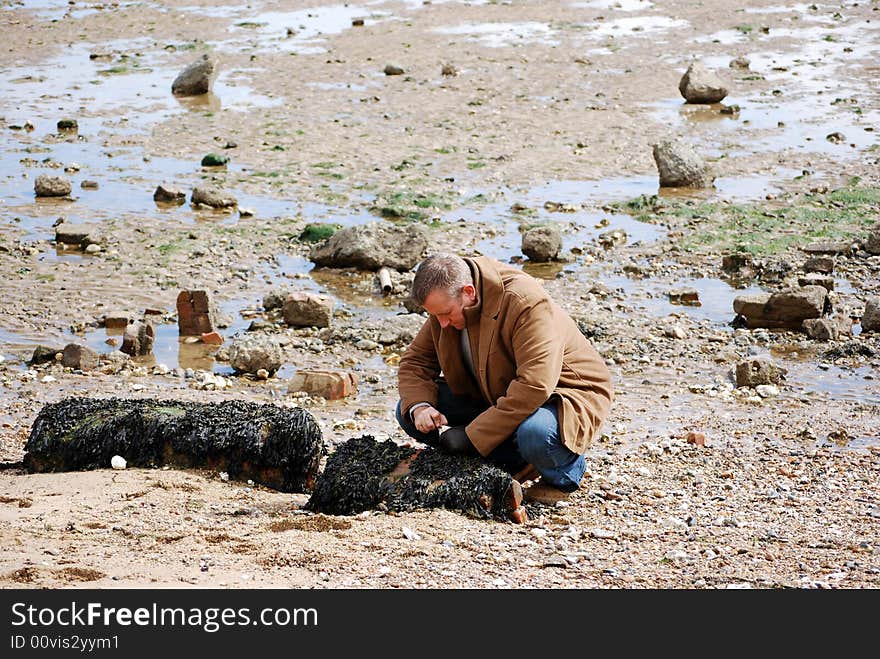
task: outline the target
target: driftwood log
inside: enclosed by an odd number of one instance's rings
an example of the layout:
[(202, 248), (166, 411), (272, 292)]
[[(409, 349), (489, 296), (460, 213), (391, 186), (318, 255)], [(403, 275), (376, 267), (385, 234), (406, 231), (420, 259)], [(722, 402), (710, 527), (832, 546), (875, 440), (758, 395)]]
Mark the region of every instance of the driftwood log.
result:
[(25, 449), (24, 466), (32, 472), (51, 472), (108, 468), (113, 455), (123, 456), (129, 466), (148, 467), (167, 465), (186, 468), (204, 468), (226, 472), (232, 479), (248, 479), (283, 492), (306, 492), (314, 486), (324, 445), (320, 428), (310, 413), (302, 408), (285, 409), (274, 405), (235, 401), (205, 403), (136, 399), (70, 397), (44, 406), (34, 422)]
[(435, 449), (418, 449), (398, 445), (390, 440), (379, 442), (367, 434), (359, 438), (353, 438), (338, 446), (328, 460), (304, 509), (334, 515), (350, 515), (377, 508), (400, 512), (422, 508), (446, 508), (482, 518), (508, 519), (520, 523), (527, 519), (520, 484), (507, 472), (478, 458), (448, 455)]

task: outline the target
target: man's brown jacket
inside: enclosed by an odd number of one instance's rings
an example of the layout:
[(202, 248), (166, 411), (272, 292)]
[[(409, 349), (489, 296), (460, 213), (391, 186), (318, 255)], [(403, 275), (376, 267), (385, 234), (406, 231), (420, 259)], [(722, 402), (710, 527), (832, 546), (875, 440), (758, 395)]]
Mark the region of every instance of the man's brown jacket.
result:
[(610, 374), (602, 358), (580, 331), (571, 317), (552, 300), (539, 282), (526, 273), (486, 257), (465, 258), (472, 271), (477, 297), (476, 303), (464, 310), (477, 381), (470, 375), (462, 354), (460, 331), (450, 325), (443, 329), (433, 316), (428, 319), (401, 358), (398, 375), (402, 412), (408, 415), (411, 405), (424, 401), (437, 406), (437, 379), (442, 373), (453, 394), (485, 400), (491, 405), (465, 428), (468, 436), (483, 457), (513, 435), (519, 425), (553, 396), (558, 402), (559, 424), (563, 443), (575, 453), (584, 453), (607, 416), (613, 397)]

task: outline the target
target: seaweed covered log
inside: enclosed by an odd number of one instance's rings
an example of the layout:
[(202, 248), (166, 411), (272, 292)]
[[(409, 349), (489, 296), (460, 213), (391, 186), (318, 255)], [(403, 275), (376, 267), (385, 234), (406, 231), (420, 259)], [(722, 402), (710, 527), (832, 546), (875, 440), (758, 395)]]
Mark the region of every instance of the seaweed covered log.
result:
[(418, 449), (398, 445), (390, 440), (379, 442), (369, 435), (353, 438), (338, 446), (328, 459), (324, 470), (319, 477), (305, 509), (334, 515), (351, 515), (379, 507), (394, 511), (406, 511), (421, 508), (448, 508), (483, 518), (509, 519), (521, 523), (527, 519), (520, 484), (507, 472), (478, 458), (446, 454), (434, 449)]
[(33, 472), (84, 470), (109, 467), (113, 455), (121, 455), (129, 465), (144, 467), (164, 465), (213, 469), (226, 472), (234, 479), (248, 479), (283, 492), (305, 492), (314, 486), (324, 445), (321, 430), (313, 416), (302, 408), (285, 409), (274, 405), (235, 401), (204, 403), (139, 399), (70, 397), (44, 406), (33, 423), (27, 444), (24, 466)]

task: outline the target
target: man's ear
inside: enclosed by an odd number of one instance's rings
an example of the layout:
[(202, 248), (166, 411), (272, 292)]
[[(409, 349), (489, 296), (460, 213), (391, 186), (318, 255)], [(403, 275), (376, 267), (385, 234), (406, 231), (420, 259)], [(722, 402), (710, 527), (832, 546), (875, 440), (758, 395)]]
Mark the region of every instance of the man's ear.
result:
[(475, 288), (473, 284), (467, 284), (462, 287), (462, 294), (464, 298), (469, 299), (471, 304), (476, 300), (476, 292)]

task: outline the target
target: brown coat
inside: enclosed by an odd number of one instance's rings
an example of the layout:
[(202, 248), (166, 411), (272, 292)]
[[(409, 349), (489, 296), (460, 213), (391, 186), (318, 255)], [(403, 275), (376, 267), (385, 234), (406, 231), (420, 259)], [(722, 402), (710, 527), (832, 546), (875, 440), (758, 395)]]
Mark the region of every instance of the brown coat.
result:
[(433, 316), (428, 319), (401, 358), (398, 377), (403, 412), (408, 413), (411, 406), (419, 402), (437, 403), (437, 377), (442, 373), (453, 394), (486, 400), (492, 405), (466, 427), (467, 435), (483, 457), (515, 433), (518, 426), (552, 396), (557, 397), (561, 436), (564, 444), (576, 453), (584, 453), (608, 414), (613, 397), (610, 374), (602, 358), (578, 329), (574, 321), (552, 300), (539, 282), (518, 269), (485, 257), (465, 258), (471, 269), (477, 294), (476, 304), (464, 310), (477, 382), (469, 373), (460, 348), (460, 332), (450, 325), (443, 329)]

